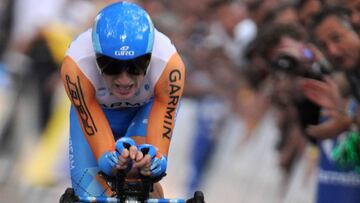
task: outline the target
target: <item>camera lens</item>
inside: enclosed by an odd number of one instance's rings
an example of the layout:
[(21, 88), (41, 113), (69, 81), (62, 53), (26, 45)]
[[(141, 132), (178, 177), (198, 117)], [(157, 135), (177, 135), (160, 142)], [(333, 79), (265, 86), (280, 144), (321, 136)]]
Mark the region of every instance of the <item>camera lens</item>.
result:
[(290, 72), (295, 72), (299, 64), (298, 60), (295, 58), (291, 56), (287, 55), (282, 55), (278, 57), (271, 62), (271, 67), (275, 69), (276, 70)]

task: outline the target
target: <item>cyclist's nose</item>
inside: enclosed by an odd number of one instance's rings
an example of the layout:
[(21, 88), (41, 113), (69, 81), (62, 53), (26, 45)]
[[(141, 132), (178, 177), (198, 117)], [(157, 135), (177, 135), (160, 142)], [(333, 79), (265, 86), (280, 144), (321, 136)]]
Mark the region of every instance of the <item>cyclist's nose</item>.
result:
[(125, 72), (123, 72), (116, 76), (115, 81), (116, 82), (118, 82), (124, 84), (130, 83), (132, 80), (132, 79), (128, 73), (124, 71)]

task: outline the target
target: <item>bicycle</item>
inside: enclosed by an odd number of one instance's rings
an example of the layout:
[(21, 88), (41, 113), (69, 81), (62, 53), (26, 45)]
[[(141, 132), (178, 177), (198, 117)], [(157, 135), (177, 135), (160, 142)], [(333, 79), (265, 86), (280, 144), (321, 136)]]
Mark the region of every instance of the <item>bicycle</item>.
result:
[(159, 180), (159, 178), (155, 179), (148, 177), (143, 176), (138, 179), (126, 179), (126, 173), (122, 172), (118, 172), (115, 177), (111, 177), (101, 173), (100, 174), (108, 183), (114, 195), (111, 197), (101, 197), (77, 196), (73, 188), (67, 188), (64, 193), (61, 197), (59, 203), (119, 203), (205, 203), (203, 193), (200, 191), (196, 191), (193, 197), (185, 201), (184, 199), (168, 199), (164, 198), (160, 199), (149, 198), (149, 193), (153, 191), (153, 184)]

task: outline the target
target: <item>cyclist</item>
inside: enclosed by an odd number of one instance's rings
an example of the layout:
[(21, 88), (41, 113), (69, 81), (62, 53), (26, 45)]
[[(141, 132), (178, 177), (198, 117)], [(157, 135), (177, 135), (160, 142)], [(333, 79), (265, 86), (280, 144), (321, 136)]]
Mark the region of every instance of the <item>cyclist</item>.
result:
[[(61, 76), (68, 96), (72, 103), (70, 114), (70, 139), (69, 152), (71, 179), (76, 195), (81, 196), (109, 196), (110, 192), (103, 178), (97, 174), (101, 171), (108, 175), (113, 175), (116, 168), (127, 170), (138, 169), (142, 175), (159, 178), (164, 175), (167, 163), (167, 156), (176, 114), (183, 91), (185, 75), (185, 67), (176, 49), (167, 36), (155, 29), (148, 13), (136, 4), (127, 2), (119, 2), (109, 5), (99, 12), (95, 20), (93, 27), (82, 33), (72, 42), (68, 50), (61, 68)], [(158, 195), (162, 196), (162, 188), (158, 184), (153, 187), (158, 189)], [(146, 150), (149, 154), (143, 154)]]

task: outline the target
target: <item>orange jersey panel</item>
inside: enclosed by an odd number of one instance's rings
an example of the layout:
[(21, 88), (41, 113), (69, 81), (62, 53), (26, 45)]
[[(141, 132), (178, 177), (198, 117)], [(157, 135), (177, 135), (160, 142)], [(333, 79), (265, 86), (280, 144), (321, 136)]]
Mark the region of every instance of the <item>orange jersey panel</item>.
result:
[(61, 68), (61, 76), (67, 93), (77, 113), (79, 121), (87, 141), (89, 144), (97, 160), (105, 152), (109, 150), (114, 150), (115, 142), (113, 137), (112, 132), (106, 117), (96, 99), (95, 94), (95, 90), (92, 84), (85, 76), (74, 61), (69, 57), (65, 57), (63, 64)]
[(175, 116), (177, 107), (180, 101), (181, 97), (183, 93), (185, 77), (185, 68), (183, 63), (178, 53), (175, 53), (170, 59), (167, 64), (159, 79), (155, 87), (154, 93), (155, 95), (153, 104), (148, 121), (146, 143), (151, 144), (157, 147), (161, 153), (167, 155), (174, 126)]

